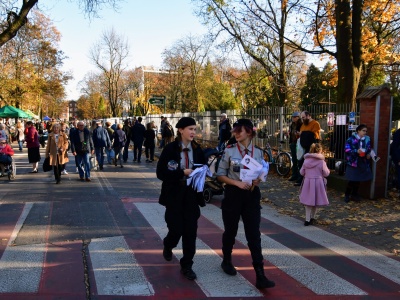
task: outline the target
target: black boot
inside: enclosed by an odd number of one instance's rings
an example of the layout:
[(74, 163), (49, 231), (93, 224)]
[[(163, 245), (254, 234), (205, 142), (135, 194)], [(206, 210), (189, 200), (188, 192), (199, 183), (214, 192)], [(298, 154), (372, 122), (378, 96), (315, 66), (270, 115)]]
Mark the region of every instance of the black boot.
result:
[(258, 289), (271, 288), (275, 286), (275, 283), (272, 281), (268, 280), (268, 278), (264, 275), (264, 271), (263, 264), (259, 264), (255, 265), (253, 264), (254, 269), (256, 274), (256, 286)]
[(234, 276), (237, 274), (237, 271), (230, 260), (226, 260), (224, 259), (221, 264), (221, 267), (225, 273), (229, 275)]

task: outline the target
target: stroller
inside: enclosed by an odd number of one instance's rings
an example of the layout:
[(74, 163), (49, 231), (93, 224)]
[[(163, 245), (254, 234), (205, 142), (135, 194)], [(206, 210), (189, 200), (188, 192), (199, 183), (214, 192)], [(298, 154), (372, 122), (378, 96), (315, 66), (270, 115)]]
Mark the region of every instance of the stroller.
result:
[(215, 174), (217, 173), (218, 165), (224, 151), (219, 151), (218, 149), (212, 148), (206, 148), (204, 151), (205, 156), (207, 161), (207, 165), (212, 173), (212, 177), (206, 177), (203, 193), (204, 202), (209, 203), (214, 195), (222, 195), (224, 191), (223, 183), (220, 183), (217, 179)]
[(5, 169), (4, 174), (7, 175), (8, 179), (10, 180), (15, 179), (16, 171), (16, 166), (14, 160), (12, 156), (7, 155), (8, 159), (9, 160), (1, 162), (4, 166)]

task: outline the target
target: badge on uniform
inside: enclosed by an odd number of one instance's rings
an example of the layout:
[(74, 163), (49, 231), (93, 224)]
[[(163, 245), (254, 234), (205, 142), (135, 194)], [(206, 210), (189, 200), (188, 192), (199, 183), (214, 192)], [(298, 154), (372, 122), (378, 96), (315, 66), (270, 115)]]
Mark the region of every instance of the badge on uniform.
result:
[(179, 165), (178, 162), (177, 162), (173, 160), (172, 160), (170, 161), (169, 161), (167, 165), (168, 169), (169, 170), (173, 171), (177, 170)]

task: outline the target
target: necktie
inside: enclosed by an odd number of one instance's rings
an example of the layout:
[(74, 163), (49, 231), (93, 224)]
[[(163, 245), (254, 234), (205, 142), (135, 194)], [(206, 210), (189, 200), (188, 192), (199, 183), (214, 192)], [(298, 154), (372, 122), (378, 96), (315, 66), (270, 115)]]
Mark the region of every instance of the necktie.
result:
[(245, 148), (244, 151), (246, 156), (249, 152), (249, 149)]
[(185, 148), (181, 150), (183, 151), (185, 155), (185, 160), (186, 160), (185, 162), (185, 166), (187, 170), (189, 167), (189, 159), (188, 154), (189, 150), (188, 148)]

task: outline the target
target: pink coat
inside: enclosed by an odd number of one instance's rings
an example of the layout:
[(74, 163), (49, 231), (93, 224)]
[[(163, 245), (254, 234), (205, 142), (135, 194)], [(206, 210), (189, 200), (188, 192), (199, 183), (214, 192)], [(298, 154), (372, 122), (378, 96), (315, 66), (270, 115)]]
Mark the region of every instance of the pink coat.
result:
[(305, 160), (301, 169), (300, 174), (304, 176), (304, 177), (300, 194), (300, 202), (305, 205), (312, 206), (324, 206), (329, 204), (326, 191), (326, 179), (323, 177), (327, 177), (331, 173), (325, 162), (324, 154), (314, 153), (308, 153), (304, 155)]

